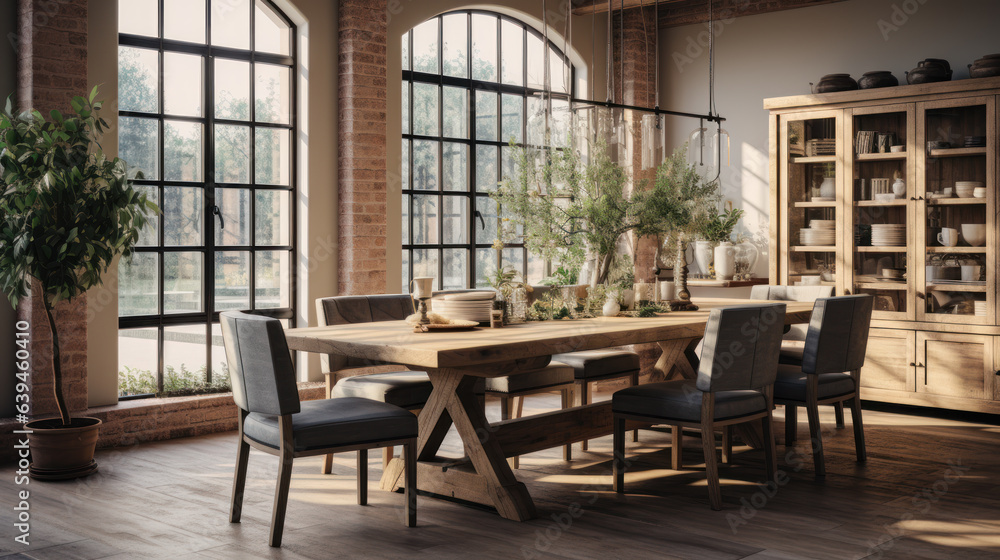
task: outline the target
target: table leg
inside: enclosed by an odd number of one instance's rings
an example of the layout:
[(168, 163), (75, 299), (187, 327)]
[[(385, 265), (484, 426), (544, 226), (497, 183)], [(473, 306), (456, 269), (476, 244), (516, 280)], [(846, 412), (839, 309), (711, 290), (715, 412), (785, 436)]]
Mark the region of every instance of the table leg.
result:
[(676, 378), (692, 379), (696, 378), (696, 373), (684, 353), (695, 338), (685, 338), (658, 342), (657, 344), (661, 350), (661, 355), (654, 367), (653, 381), (661, 381)]
[[(458, 370), (429, 370), (428, 374), (434, 387), (433, 391), (420, 416), (418, 446), (418, 458), (422, 461), (433, 460), (448, 429), (453, 422), (462, 439), (475, 471), (475, 477), (483, 483), (485, 492), (480, 497), (485, 504), (494, 506), (502, 517), (520, 522), (536, 517), (535, 507), (525, 485), (517, 480), (506, 459), (498, 439), (494, 435), (474, 393), (477, 378), (465, 375)], [(450, 494), (442, 490), (451, 472), (444, 471), (438, 481), (425, 481), (423, 477), (418, 477), (418, 488), (434, 493)], [(382, 488), (391, 488), (397, 485), (399, 475), (395, 460), (383, 475)], [(455, 473), (456, 477), (469, 478), (470, 474)]]

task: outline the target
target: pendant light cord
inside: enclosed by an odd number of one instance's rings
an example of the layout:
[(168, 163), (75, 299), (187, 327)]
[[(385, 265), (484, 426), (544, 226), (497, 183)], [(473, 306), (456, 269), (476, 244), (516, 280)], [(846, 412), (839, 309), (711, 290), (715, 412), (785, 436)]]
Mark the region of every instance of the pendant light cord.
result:
[(612, 71), (613, 60), (612, 47), (613, 36), (612, 9), (612, 0), (608, 0), (608, 15), (607, 36), (606, 59), (606, 77), (607, 103), (613, 102), (614, 78)]
[(709, 21), (710, 27), (709, 31), (710, 35), (709, 54), (709, 116), (713, 116), (715, 110), (714, 87), (714, 37), (715, 33), (714, 22), (714, 0), (709, 0)]

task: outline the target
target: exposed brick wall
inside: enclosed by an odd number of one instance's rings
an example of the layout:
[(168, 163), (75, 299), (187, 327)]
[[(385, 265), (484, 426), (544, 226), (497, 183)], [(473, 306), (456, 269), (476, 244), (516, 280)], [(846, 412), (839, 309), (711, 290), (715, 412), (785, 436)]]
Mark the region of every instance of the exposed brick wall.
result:
[[(17, 101), (20, 108), (34, 108), (46, 115), (53, 109), (69, 111), (71, 97), (85, 93), (87, 86), (87, 0), (18, 0), (18, 70)], [(88, 401), (87, 378), (87, 296), (82, 295), (69, 302), (59, 303), (54, 314), (59, 332), (64, 396), (71, 413), (86, 410)], [(32, 379), (30, 391), (32, 416), (51, 416), (57, 409), (53, 392), (51, 333), (41, 297), (38, 282), (32, 284), (32, 296), (24, 299), (18, 306), (18, 319), (28, 321), (31, 326)]]
[(386, 289), (386, 229), (387, 225), (386, 186), (386, 88), (387, 0), (339, 0), (339, 146), (339, 256), (338, 294), (342, 295), (384, 293)]

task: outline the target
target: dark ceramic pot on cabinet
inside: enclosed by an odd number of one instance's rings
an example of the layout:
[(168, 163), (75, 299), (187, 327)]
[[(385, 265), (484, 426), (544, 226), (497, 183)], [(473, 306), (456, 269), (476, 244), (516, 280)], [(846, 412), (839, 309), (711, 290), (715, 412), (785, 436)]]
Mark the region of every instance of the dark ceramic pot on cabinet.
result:
[(813, 91), (818, 94), (842, 91), (858, 90), (858, 83), (848, 74), (829, 74), (822, 77), (818, 83), (814, 86)]
[(973, 64), (969, 65), (970, 77), (975, 78), (980, 78), (991, 77), (1000, 75), (1000, 54), (987, 55), (975, 61)]
[(916, 84), (940, 82), (952, 80), (952, 70), (948, 61), (941, 59), (928, 58), (918, 63), (917, 67), (906, 73), (907, 81), (908, 84)]
[(858, 87), (861, 89), (870, 89), (897, 86), (899, 83), (897, 78), (889, 71), (872, 71), (864, 74), (858, 81)]

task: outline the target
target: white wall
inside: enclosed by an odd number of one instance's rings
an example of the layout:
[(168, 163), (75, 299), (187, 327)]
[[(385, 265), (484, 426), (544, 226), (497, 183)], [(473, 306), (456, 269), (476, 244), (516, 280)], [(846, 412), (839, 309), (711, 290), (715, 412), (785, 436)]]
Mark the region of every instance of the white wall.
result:
[[(716, 25), (716, 105), (733, 142), (731, 166), (723, 169), (722, 184), (725, 196), (747, 211), (744, 223), (751, 232), (766, 235), (768, 223), (768, 120), (761, 103), (764, 98), (809, 93), (810, 83), (829, 73), (849, 73), (856, 79), (869, 70), (890, 70), (905, 85), (904, 72), (915, 67), (918, 61), (928, 57), (949, 59), (957, 80), (968, 77), (967, 65), (983, 55), (998, 51), (995, 25), (1000, 19), (1000, 3), (992, 0), (850, 0), (846, 2), (727, 20)], [(707, 45), (707, 24), (660, 30), (660, 60), (661, 108), (703, 113), (708, 110), (708, 49), (699, 45), (699, 39)], [(673, 146), (682, 145), (698, 121), (675, 118), (667, 120)], [(757, 275), (767, 275), (767, 258), (759, 261)]]

